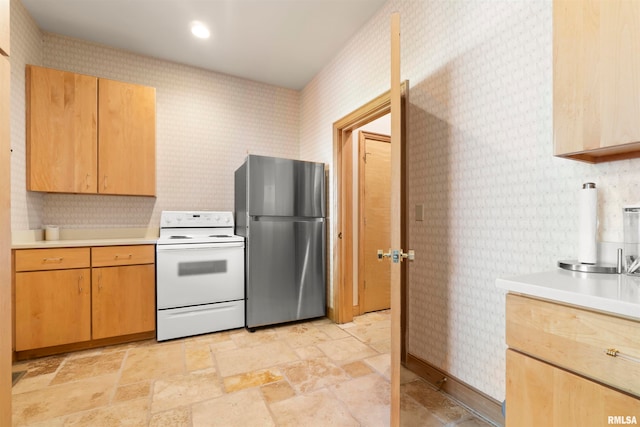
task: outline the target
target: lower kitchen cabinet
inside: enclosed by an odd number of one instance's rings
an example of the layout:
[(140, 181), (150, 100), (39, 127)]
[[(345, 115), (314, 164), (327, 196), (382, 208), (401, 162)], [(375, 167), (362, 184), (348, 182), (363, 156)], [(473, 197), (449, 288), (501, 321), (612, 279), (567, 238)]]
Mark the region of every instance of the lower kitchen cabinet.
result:
[(22, 359), (135, 340), (152, 338), (155, 334), (155, 245), (128, 245), (118, 246), (14, 250), (15, 322), (15, 350), (17, 359)]
[(16, 351), (26, 350), (87, 341), (91, 339), (91, 303), (90, 268), (78, 269), (24, 272), (16, 273), (15, 294), (15, 341)]
[(506, 338), (508, 347), (506, 358), (506, 427), (571, 426), (600, 426), (635, 420), (640, 421), (640, 343), (640, 321), (510, 293), (507, 297), (506, 310)]
[(155, 268), (153, 264), (140, 265), (93, 268), (92, 273), (92, 335), (93, 339), (98, 339), (151, 331), (155, 330)]
[(507, 350), (507, 369), (506, 422), (507, 426), (527, 427), (552, 426), (579, 426), (583, 427), (613, 424), (612, 419), (632, 420), (634, 416), (640, 419), (640, 400), (629, 395), (512, 350)]

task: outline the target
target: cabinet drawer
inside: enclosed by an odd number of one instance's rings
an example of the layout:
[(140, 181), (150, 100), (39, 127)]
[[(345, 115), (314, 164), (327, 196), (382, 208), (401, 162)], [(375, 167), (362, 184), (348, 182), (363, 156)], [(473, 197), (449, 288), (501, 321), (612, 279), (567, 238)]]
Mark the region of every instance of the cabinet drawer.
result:
[(135, 245), (131, 246), (115, 246), (95, 247), (91, 249), (92, 255), (92, 267), (113, 266), (125, 265), (144, 264), (153, 264), (155, 261), (155, 249), (154, 245)]
[(15, 268), (16, 272), (25, 271), (52, 270), (76, 268), (84, 268), (90, 266), (90, 249), (86, 247), (80, 248), (37, 249), (19, 250), (15, 251)]
[[(640, 322), (630, 320), (516, 295), (508, 294), (506, 309), (506, 338), (508, 346), (558, 366), (604, 383), (635, 395), (640, 396), (640, 351)], [(619, 350), (619, 357), (607, 356), (607, 350), (612, 348)]]

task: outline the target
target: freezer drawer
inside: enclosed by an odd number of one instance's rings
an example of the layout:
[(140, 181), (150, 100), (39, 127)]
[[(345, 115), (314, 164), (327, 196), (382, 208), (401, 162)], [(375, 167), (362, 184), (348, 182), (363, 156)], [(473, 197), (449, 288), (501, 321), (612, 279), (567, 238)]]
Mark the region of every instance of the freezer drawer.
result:
[(322, 316), (326, 314), (325, 230), (325, 219), (302, 220), (298, 219), (257, 217), (250, 220), (250, 235), (248, 249), (246, 304), (246, 319), (248, 328)]

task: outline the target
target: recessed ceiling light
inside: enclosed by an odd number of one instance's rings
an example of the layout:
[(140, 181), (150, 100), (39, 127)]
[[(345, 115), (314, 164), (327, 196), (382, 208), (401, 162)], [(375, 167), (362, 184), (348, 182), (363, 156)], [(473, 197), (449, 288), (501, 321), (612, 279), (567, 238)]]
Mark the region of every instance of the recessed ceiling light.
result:
[(191, 31), (194, 36), (199, 38), (206, 39), (210, 37), (210, 32), (208, 28), (202, 23), (198, 21), (195, 21), (191, 23)]

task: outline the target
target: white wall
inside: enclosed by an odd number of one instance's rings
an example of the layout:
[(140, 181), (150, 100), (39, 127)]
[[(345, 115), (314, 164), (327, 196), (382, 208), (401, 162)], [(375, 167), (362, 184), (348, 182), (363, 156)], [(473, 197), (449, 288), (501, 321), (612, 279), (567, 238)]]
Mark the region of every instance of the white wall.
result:
[[(625, 204), (640, 200), (640, 159), (593, 165), (552, 157), (552, 1), (451, 0), (447, 1), (391, 0), (303, 90), (301, 101), (301, 156), (332, 162), (331, 124), (389, 88), (389, 16), (393, 10), (401, 13), (401, 76), (410, 83), (408, 115), (408, 193), (409, 247), (416, 250), (416, 260), (409, 266), (408, 351), (501, 401), (504, 396), (504, 293), (495, 288), (495, 278), (555, 268), (557, 260), (577, 257), (577, 196), (583, 182), (596, 181), (599, 191), (600, 239), (620, 242), (622, 238), (621, 208)], [(425, 205), (425, 221), (417, 222), (413, 219), (416, 203)]]
[[(13, 45), (11, 118), (12, 130), (12, 230), (40, 228), (43, 223), (59, 224), (63, 228), (140, 227), (159, 227), (159, 215), (162, 210), (195, 210), (200, 209), (233, 210), (233, 173), (242, 162), (247, 153), (299, 158), (299, 92), (164, 61), (141, 56), (87, 42), (40, 32), (20, 1), (11, 1), (11, 36)], [(25, 135), (24, 66), (28, 63), (156, 87), (157, 114), (156, 148), (157, 156), (157, 198), (136, 197), (47, 194), (27, 192), (25, 174)]]

